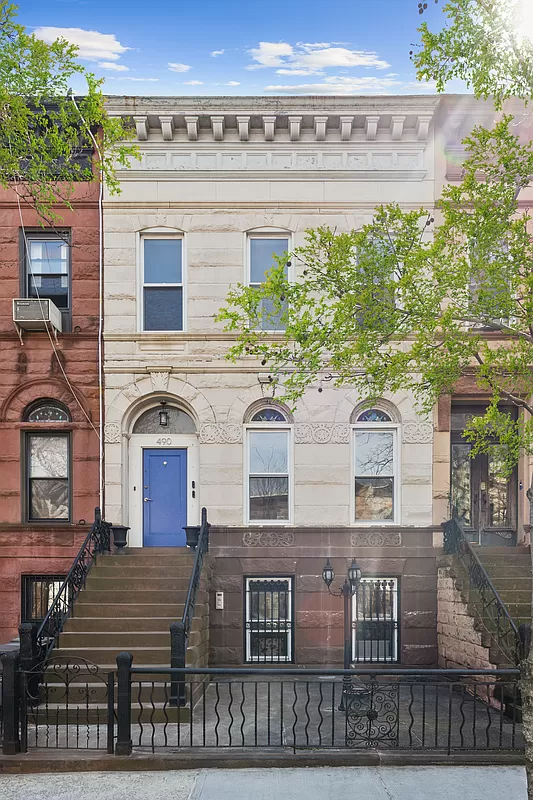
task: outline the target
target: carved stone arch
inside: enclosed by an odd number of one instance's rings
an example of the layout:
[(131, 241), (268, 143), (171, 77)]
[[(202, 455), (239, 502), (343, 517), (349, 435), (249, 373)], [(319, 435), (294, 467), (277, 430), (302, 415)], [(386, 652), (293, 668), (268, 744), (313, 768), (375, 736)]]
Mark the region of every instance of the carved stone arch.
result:
[(254, 415), (259, 411), (265, 408), (272, 408), (278, 410), (285, 418), (287, 423), (294, 423), (293, 415), (286, 405), (274, 399), (262, 398), (251, 403), (251, 404), (246, 410), (242, 422), (247, 423), (251, 422)]
[(280, 225), (276, 225), (268, 224), (270, 225), (254, 226), (244, 230), (244, 234), (255, 234), (253, 233), (261, 234), (270, 235), (268, 234), (284, 233), (289, 235), (293, 235), (294, 231), (290, 228), (285, 226)]
[(165, 373), (158, 370), (133, 381), (122, 389), (110, 404), (106, 412), (106, 422), (118, 425), (124, 433), (131, 431), (134, 419), (149, 407), (163, 399), (180, 407), (190, 415), (194, 421), (198, 431), (201, 424), (216, 421), (214, 410), (204, 394), (193, 386), (176, 375), (172, 375), (169, 370)]
[(393, 423), (401, 423), (401, 416), (396, 405), (384, 398), (379, 398), (377, 401), (370, 403), (366, 401), (359, 402), (354, 408), (350, 417), (350, 423), (355, 423), (363, 412), (370, 409), (377, 409), (388, 415)]
[(251, 380), (255, 382), (247, 389), (241, 390), (235, 398), (228, 410), (227, 416), (225, 420), (218, 420), (221, 422), (225, 422), (236, 425), (241, 426), (247, 410), (254, 402), (264, 400), (274, 402), (276, 398), (264, 396), (261, 387), (257, 381), (256, 376), (251, 376)]
[(182, 228), (171, 226), (164, 224), (159, 225), (150, 226), (139, 228), (136, 232), (141, 235), (158, 235), (167, 233), (168, 234), (183, 235), (186, 231)]
[(5, 399), (0, 410), (0, 422), (20, 422), (23, 418), (24, 411), (31, 404), (41, 399), (57, 400), (67, 408), (71, 416), (72, 421), (76, 423), (87, 423), (87, 416), (92, 419), (91, 410), (86, 401), (85, 395), (72, 382), (73, 392), (65, 381), (60, 378), (48, 377), (26, 382), (14, 388)]
[(123, 419), (123, 428), (124, 432), (131, 433), (137, 421), (147, 410), (158, 407), (163, 400), (168, 404), (168, 406), (173, 407), (185, 412), (194, 422), (197, 432), (199, 427), (198, 417), (194, 409), (185, 401), (181, 398), (177, 397), (170, 393), (154, 392), (147, 395), (134, 402)]

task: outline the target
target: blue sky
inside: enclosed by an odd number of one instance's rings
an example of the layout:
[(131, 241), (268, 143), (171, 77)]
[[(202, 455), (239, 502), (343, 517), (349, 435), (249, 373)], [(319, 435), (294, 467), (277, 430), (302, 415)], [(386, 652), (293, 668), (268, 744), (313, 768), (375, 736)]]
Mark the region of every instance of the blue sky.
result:
[[(106, 77), (105, 91), (109, 94), (168, 95), (406, 94), (433, 91), (433, 86), (417, 84), (409, 55), (410, 45), (418, 40), (417, 28), (421, 21), (415, 0), (248, 0), (151, 0), (19, 0), (19, 21), (48, 41), (61, 35), (79, 45), (82, 62), (99, 76)], [(429, 0), (429, 7), (424, 17), (435, 28), (442, 24), (442, 11)]]

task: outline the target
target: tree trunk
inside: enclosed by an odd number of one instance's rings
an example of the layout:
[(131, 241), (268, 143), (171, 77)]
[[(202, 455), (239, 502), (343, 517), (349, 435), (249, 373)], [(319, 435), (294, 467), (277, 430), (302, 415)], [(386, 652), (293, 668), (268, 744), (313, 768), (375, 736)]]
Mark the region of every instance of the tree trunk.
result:
[[(522, 723), (525, 746), (525, 754), (528, 800), (533, 800), (533, 647), (530, 647), (525, 657), (521, 663), (521, 670), (520, 683), (522, 710)], [(532, 544), (533, 530), (533, 474), (530, 488), (526, 491), (529, 502), (530, 532), (530, 550), (532, 562), (532, 577), (533, 575), (533, 548)], [(532, 616), (533, 614), (533, 594), (532, 596)]]

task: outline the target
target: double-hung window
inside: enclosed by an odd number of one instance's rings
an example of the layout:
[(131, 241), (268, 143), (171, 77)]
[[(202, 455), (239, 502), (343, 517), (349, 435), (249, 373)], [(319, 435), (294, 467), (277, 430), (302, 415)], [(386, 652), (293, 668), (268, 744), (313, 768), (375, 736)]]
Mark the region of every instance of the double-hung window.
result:
[(70, 246), (68, 242), (68, 231), (61, 236), (47, 233), (26, 234), (24, 245), (25, 255), (24, 264), (23, 295), (28, 298), (43, 299), (50, 299), (62, 313), (63, 331), (69, 331), (71, 327), (70, 266)]
[(164, 238), (147, 236), (142, 238), (142, 327), (144, 331), (184, 331), (183, 243), (183, 239), (176, 237)]
[(266, 578), (246, 578), (246, 622), (245, 641), (246, 661), (272, 663), (289, 662), (293, 661), (292, 590), (293, 577), (270, 577)]
[(378, 409), (371, 409), (359, 415), (354, 426), (354, 522), (359, 523), (399, 523), (398, 497), (399, 493), (397, 462), (397, 426), (392, 421), (389, 415)]
[(290, 453), (291, 449), (290, 428), (284, 415), (276, 409), (264, 409), (252, 417), (251, 424), (247, 431), (247, 457), (248, 467), (247, 490), (247, 521), (255, 523), (290, 522)]
[[(34, 430), (29, 430), (24, 434), (26, 443), (25, 462), (25, 475), (26, 517), (27, 521), (69, 521), (70, 517), (71, 488), (70, 483), (70, 435), (68, 431), (43, 429), (39, 427)], [(52, 401), (45, 400), (32, 406), (25, 415), (25, 422), (55, 424), (69, 422), (71, 417), (63, 406)]]
[[(289, 237), (274, 235), (249, 235), (248, 240), (248, 259), (249, 269), (248, 282), (251, 287), (259, 288), (264, 281), (266, 275), (276, 264), (275, 257), (281, 257), (288, 253), (289, 245)], [(282, 301), (279, 307), (275, 305), (274, 301), (264, 297), (259, 304), (257, 319), (251, 321), (252, 328), (268, 331), (281, 331), (285, 329), (285, 323), (283, 317), (286, 306)], [(284, 269), (286, 277), (288, 276), (288, 263), (285, 263)]]

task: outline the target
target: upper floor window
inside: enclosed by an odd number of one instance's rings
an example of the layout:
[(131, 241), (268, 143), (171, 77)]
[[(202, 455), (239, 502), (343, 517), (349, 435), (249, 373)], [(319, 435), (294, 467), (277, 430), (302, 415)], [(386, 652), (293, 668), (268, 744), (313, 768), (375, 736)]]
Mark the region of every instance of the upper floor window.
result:
[(256, 412), (247, 431), (247, 455), (248, 467), (247, 490), (248, 522), (290, 521), (290, 430), (286, 417), (276, 408), (263, 408)]
[(28, 433), (26, 443), (26, 481), (27, 515), (28, 521), (50, 521), (55, 520), (68, 521), (70, 517), (70, 448), (69, 433), (52, 434), (48, 433)]
[(62, 313), (63, 321), (63, 330), (70, 330), (71, 297), (70, 258), (70, 249), (67, 232), (63, 236), (46, 233), (32, 233), (26, 235), (23, 283), (22, 290), (25, 297), (40, 299), (50, 299)]
[(142, 241), (142, 326), (144, 331), (182, 331), (184, 327), (183, 268), (182, 260), (183, 243), (181, 238), (144, 237)]
[(397, 427), (386, 412), (374, 408), (366, 410), (359, 414), (354, 425), (354, 478), (355, 482), (354, 501), (354, 522), (398, 522), (398, 493), (399, 489), (397, 471)]
[[(271, 235), (249, 235), (248, 240), (248, 281), (250, 286), (257, 288), (264, 282), (266, 274), (276, 265), (275, 257), (283, 257), (289, 250), (289, 237), (273, 234)], [(282, 319), (284, 308), (275, 308), (274, 301), (265, 298), (260, 301), (257, 319), (252, 321), (252, 327), (267, 331), (279, 331), (285, 329), (285, 324)], [(288, 276), (288, 262), (284, 266), (285, 275)]]

